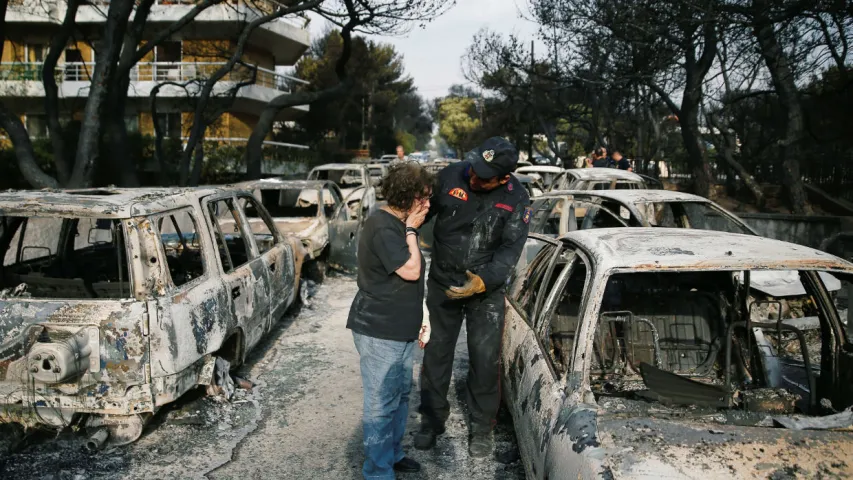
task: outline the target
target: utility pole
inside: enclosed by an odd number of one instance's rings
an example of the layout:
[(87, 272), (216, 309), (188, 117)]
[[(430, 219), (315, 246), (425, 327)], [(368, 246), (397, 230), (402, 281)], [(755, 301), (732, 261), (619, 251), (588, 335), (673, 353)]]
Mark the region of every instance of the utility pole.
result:
[[(531, 54), (528, 92), (529, 112), (533, 111), (532, 93), (534, 68), (535, 68), (534, 49), (534, 41), (531, 39)], [(532, 113), (530, 113), (528, 136), (528, 157), (527, 161), (533, 163), (533, 121), (534, 121)]]

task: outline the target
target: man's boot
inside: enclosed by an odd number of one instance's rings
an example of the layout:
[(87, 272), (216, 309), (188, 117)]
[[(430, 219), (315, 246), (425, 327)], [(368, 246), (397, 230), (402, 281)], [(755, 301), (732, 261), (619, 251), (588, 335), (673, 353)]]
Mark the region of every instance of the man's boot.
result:
[(469, 455), (472, 457), (481, 458), (486, 457), (492, 454), (494, 450), (494, 446), (493, 431), (478, 431), (476, 430), (472, 432), (469, 442)]
[(430, 450), (436, 443), (437, 436), (445, 432), (445, 428), (442, 424), (440, 427), (425, 419), (422, 419), (421, 426), (419, 432), (414, 435), (414, 447), (419, 450)]

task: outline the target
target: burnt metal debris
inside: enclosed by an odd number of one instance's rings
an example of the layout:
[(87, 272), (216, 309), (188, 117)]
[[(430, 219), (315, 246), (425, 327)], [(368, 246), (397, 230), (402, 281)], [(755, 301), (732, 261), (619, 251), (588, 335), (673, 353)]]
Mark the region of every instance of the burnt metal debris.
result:
[[(88, 448), (135, 441), (149, 416), (196, 386), (213, 384), (217, 361), (221, 368), (241, 363), (248, 352), (297, 299), (302, 262), (306, 253), (300, 241), (282, 235), (260, 203), (245, 190), (203, 188), (195, 189), (108, 189), (69, 191), (0, 192), (0, 246), (4, 256), (0, 286), (0, 421), (59, 427), (75, 424), (89, 431)], [(250, 230), (247, 210), (257, 219)]]

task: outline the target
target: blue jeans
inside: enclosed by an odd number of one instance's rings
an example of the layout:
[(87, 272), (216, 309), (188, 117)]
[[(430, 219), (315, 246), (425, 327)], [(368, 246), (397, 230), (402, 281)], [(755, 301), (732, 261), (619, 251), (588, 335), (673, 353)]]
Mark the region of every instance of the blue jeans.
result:
[(408, 414), (409, 395), (412, 387), (414, 342), (404, 342), (378, 339), (353, 332), (354, 342), (360, 357), (360, 364), (364, 395), (363, 415), (364, 445), (365, 460), (363, 467), (363, 476), (367, 479), (395, 479), (393, 465), (404, 458), (401, 442), (405, 431)]

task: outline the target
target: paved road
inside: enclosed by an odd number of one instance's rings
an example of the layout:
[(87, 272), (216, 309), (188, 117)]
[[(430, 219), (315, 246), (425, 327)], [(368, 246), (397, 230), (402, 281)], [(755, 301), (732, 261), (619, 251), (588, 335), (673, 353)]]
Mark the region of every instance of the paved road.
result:
[[(54, 438), (33, 434), (25, 447), (10, 456), (0, 459), (0, 478), (80, 479), (91, 478), (195, 478), (226, 479), (270, 478), (343, 480), (361, 478), (361, 389), (358, 360), (350, 332), (345, 329), (346, 315), (357, 286), (352, 278), (333, 275), (319, 288), (309, 307), (303, 307), (297, 315), (288, 316), (254, 352), (240, 373), (258, 384), (252, 391), (239, 391), (232, 403), (216, 398), (190, 395), (170, 411), (159, 414), (141, 439), (132, 445), (92, 454), (83, 451), (80, 437), (66, 432)], [(502, 461), (471, 459), (467, 453), (467, 431), (461, 405), (467, 358), (464, 335), (460, 338), (454, 372), (456, 376), (450, 393), (453, 409), (448, 431), (432, 452), (409, 450), (411, 455), (425, 466), (422, 474), (399, 476), (406, 479), (516, 479), (524, 477), (508, 418), (504, 413), (496, 435), (498, 454)], [(417, 428), (417, 380), (422, 354), (416, 355), (415, 380), (406, 445), (412, 445), (411, 432)]]

